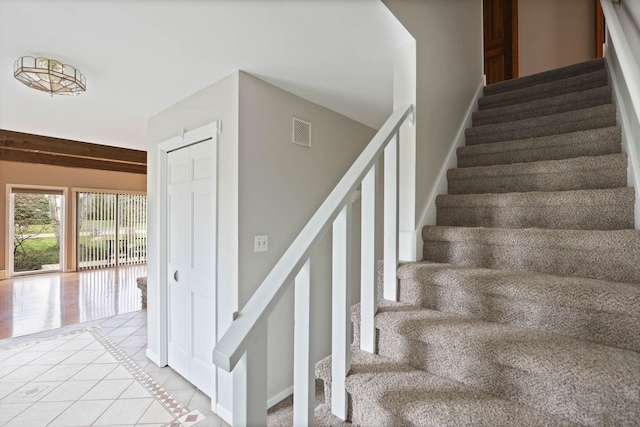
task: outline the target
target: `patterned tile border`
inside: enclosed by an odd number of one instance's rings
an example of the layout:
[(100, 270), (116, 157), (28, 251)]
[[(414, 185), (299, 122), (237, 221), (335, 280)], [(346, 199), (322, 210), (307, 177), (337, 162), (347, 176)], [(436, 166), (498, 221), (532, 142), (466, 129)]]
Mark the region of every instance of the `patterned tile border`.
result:
[(174, 417), (174, 421), (165, 425), (165, 427), (190, 427), (206, 418), (198, 410), (190, 411), (184, 406), (169, 392), (151, 376), (134, 360), (105, 334), (100, 326), (92, 326), (86, 329), (93, 335), (118, 362), (122, 366), (158, 401), (165, 407), (170, 414)]
[(158, 401), (160, 402), (175, 419), (171, 422), (166, 424), (162, 427), (190, 427), (207, 418), (197, 410), (190, 411), (183, 405), (151, 376), (117, 344), (107, 335), (99, 325), (96, 325), (63, 333), (46, 336), (36, 337), (31, 340), (20, 340), (20, 342), (9, 342), (3, 346), (0, 339), (0, 351), (8, 350), (37, 344), (42, 342), (78, 334), (89, 332), (117, 361), (122, 366)]

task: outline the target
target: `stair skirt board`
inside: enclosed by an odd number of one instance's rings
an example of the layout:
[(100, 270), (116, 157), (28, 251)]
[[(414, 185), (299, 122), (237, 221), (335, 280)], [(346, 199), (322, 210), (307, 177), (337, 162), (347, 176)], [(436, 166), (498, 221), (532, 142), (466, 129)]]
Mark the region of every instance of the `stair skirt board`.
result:
[[(354, 327), (351, 368), (345, 383), (349, 398), (349, 421), (354, 425), (568, 425), (637, 425), (640, 412), (640, 231), (633, 228), (638, 224), (638, 162), (635, 144), (625, 138), (640, 138), (624, 100), (622, 85), (609, 77), (611, 65), (600, 59), (486, 87), (476, 106), (470, 106), (465, 123), (474, 123), (455, 140), (421, 217), (422, 232), (424, 261), (403, 263), (397, 270), (399, 282), (398, 303), (380, 299), (376, 319), (378, 355), (359, 351), (360, 305), (352, 306), (351, 316)], [(324, 382), (325, 399), (331, 392), (331, 356), (316, 363), (316, 376)], [(382, 287), (380, 270), (376, 286)], [(611, 103), (612, 92), (619, 105)]]

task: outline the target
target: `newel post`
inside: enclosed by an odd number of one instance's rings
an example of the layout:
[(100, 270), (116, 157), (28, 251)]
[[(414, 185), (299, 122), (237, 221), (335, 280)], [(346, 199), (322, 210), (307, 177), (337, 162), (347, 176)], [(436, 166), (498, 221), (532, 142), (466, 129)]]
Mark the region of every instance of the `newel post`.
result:
[(261, 325), (257, 326), (253, 332), (254, 335), (247, 347), (246, 352), (238, 362), (233, 370), (233, 426), (261, 427), (266, 425), (267, 417), (267, 323), (263, 321)]

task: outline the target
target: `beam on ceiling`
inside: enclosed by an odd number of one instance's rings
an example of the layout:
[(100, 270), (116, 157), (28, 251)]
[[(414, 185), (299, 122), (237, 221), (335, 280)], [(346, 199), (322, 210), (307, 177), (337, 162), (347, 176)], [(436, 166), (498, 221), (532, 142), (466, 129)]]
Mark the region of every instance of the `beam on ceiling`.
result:
[(146, 165), (127, 163), (115, 162), (104, 160), (81, 158), (54, 154), (33, 152), (8, 149), (4, 147), (0, 147), (0, 160), (7, 161), (42, 164), (67, 167), (91, 169), (146, 174)]
[(0, 129), (0, 146), (24, 150), (81, 157), (134, 163), (139, 164), (146, 164), (146, 152), (144, 151), (76, 141), (50, 137), (24, 133), (5, 130)]
[(146, 151), (107, 146), (17, 132), (0, 129), (0, 160), (52, 165), (70, 167), (117, 171), (146, 174)]

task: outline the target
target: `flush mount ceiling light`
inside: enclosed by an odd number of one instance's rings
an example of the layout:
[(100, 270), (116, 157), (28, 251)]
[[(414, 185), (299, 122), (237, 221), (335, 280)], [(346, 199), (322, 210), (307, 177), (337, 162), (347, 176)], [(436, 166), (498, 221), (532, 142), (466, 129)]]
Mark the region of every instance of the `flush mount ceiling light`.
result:
[(41, 57), (36, 58), (28, 56), (24, 56), (15, 61), (14, 66), (14, 77), (29, 87), (55, 95), (78, 95), (86, 90), (86, 80), (84, 75), (77, 69), (69, 65), (63, 64), (58, 61)]

